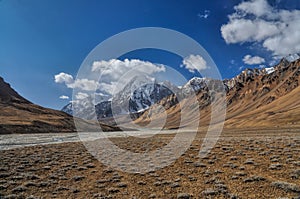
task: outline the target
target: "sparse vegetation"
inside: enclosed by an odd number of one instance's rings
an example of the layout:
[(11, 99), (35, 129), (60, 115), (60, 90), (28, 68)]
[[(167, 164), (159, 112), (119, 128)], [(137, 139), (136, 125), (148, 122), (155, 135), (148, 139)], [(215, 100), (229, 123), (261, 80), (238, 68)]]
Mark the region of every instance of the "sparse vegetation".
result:
[[(270, 198), (278, 198), (282, 197), (294, 198), (299, 195), (299, 186), (300, 182), (297, 155), (300, 148), (299, 138), (290, 136), (276, 137), (255, 137), (251, 139), (241, 136), (228, 139), (229, 133), (218, 141), (217, 145), (205, 158), (199, 159), (197, 155), (201, 146), (201, 135), (197, 137), (188, 151), (183, 154), (174, 164), (161, 169), (144, 174), (131, 174), (111, 169), (92, 157), (80, 143), (71, 143), (28, 147), (3, 151), (0, 151), (1, 169), (0, 192), (4, 198), (50, 197), (54, 195), (58, 198), (74, 197), (101, 198), (166, 198), (257, 198), (261, 197)], [(136, 148), (145, 145), (144, 140), (117, 138), (111, 139), (121, 148), (138, 151)], [(169, 140), (169, 136), (157, 136), (148, 144), (155, 148), (161, 147)], [(292, 159), (288, 163), (286, 159)], [(213, 160), (213, 164), (208, 163)]]

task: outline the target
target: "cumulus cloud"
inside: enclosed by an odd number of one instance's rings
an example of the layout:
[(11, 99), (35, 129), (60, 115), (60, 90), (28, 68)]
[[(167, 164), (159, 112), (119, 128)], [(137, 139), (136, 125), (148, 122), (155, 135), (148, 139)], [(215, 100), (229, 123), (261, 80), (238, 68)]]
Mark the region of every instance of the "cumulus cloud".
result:
[(276, 56), (286, 56), (284, 55), (300, 52), (300, 10), (292, 10), (276, 9), (270, 6), (267, 0), (249, 0), (241, 3), (234, 7), (235, 12), (228, 16), (229, 18), (229, 22), (221, 26), (221, 34), (227, 44), (250, 42), (260, 43), (264, 48), (272, 52)]
[(194, 73), (195, 71), (199, 71), (204, 70), (208, 68), (207, 64), (203, 57), (199, 55), (189, 55), (189, 56), (184, 58), (181, 66), (186, 68), (189, 72)]
[[(85, 92), (89, 93), (93, 91), (97, 91), (97, 96), (105, 99), (110, 97), (113, 93), (122, 90), (121, 86), (125, 86), (132, 78), (145, 76), (150, 77), (156, 73), (165, 72), (167, 68), (161, 64), (152, 63), (148, 61), (144, 61), (137, 59), (125, 59), (124, 61), (116, 59), (107, 60), (93, 61), (91, 68), (91, 72), (100, 76), (100, 81), (96, 81), (92, 79), (83, 78), (74, 80), (73, 76), (66, 73), (62, 73), (55, 75), (55, 83), (63, 83), (69, 88), (75, 88)], [(81, 94), (77, 96), (81, 99), (86, 95)]]
[(265, 62), (265, 59), (261, 57), (257, 56), (245, 55), (243, 59), (243, 61), (245, 64), (252, 65), (256, 65), (261, 64)]
[(62, 95), (58, 98), (65, 100), (65, 99), (69, 99), (69, 97), (65, 95)]
[(268, 3), (266, 0), (250, 0), (252, 1), (247, 1), (243, 2), (238, 5), (234, 7), (235, 10), (244, 12), (245, 13), (253, 14), (258, 17), (271, 14), (272, 8)]
[(126, 59), (123, 61), (116, 59), (112, 59), (108, 61), (102, 60), (93, 62), (92, 69), (93, 72), (101, 72), (99, 73), (103, 76), (107, 76), (108, 75), (114, 82), (114, 80), (118, 80), (122, 75), (130, 70), (134, 70), (137, 73), (148, 74), (150, 75), (154, 73), (161, 72), (165, 72), (165, 66), (161, 64), (156, 64), (146, 61), (144, 61), (136, 59), (132, 59), (130, 60)]
[(82, 100), (88, 98), (90, 95), (86, 93), (80, 92), (78, 92), (75, 97), (77, 100)]
[(73, 76), (69, 74), (61, 72), (61, 73), (58, 74), (54, 76), (56, 84), (57, 83), (63, 83), (69, 88), (75, 89), (74, 88), (80, 89), (86, 91), (93, 91), (97, 89), (98, 85), (98, 84), (96, 81), (87, 79), (78, 79), (74, 80)]
[(95, 91), (97, 88), (99, 84), (96, 81), (87, 79), (77, 79), (73, 82), (68, 84), (66, 84), (68, 88), (73, 88), (73, 89), (75, 88), (80, 89), (86, 91)]
[[(156, 73), (165, 72), (167, 68), (163, 65), (137, 59), (125, 59), (124, 61), (116, 59), (112, 59), (107, 61), (105, 60), (97, 61), (93, 62), (92, 67), (92, 72), (98, 72), (101, 76), (101, 81), (98, 86), (99, 90), (103, 92), (106, 95), (110, 95), (123, 89), (119, 86), (123, 86), (131, 80), (127, 78), (133, 78), (137, 76), (148, 76), (150, 77)], [(121, 83), (124, 82), (124, 84)], [(117, 87), (118, 84), (118, 89)]]
[(65, 72), (62, 72), (54, 76), (56, 84), (57, 83), (64, 83), (68, 84), (74, 81), (72, 75), (64, 73)]

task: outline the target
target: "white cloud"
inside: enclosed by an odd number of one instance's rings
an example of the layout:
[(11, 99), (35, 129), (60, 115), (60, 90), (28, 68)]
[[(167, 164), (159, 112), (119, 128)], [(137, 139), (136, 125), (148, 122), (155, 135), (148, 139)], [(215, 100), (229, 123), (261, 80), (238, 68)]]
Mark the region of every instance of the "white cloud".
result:
[[(117, 88), (115, 87), (123, 85), (123, 86), (131, 80), (127, 78), (133, 78), (136, 76), (151, 76), (156, 73), (165, 72), (167, 67), (163, 66), (165, 65), (152, 63), (148, 61), (144, 61), (137, 59), (126, 59), (123, 61), (116, 59), (112, 59), (107, 61), (103, 60), (93, 62), (92, 67), (92, 72), (98, 72), (101, 76), (101, 81), (98, 86), (99, 90), (105, 95), (109, 94), (110, 95), (121, 90), (123, 88)], [(124, 84), (121, 83), (124, 82)]]
[(54, 76), (56, 84), (57, 83), (66, 83), (66, 84), (70, 83), (74, 81), (72, 75), (67, 74), (63, 72), (60, 73)]
[(200, 12), (197, 16), (201, 18), (207, 19), (208, 18), (210, 14), (210, 10), (204, 10), (204, 11), (201, 15)]
[(74, 78), (69, 74), (61, 72), (61, 73), (58, 74), (54, 76), (56, 84), (57, 83), (63, 83), (69, 88), (75, 89), (74, 88), (80, 89), (86, 91), (92, 91), (96, 90), (99, 85), (98, 84), (96, 81), (87, 79), (78, 79), (74, 80)]
[[(63, 83), (69, 88), (75, 89), (80, 89), (80, 91), (97, 91), (97, 95), (105, 98), (109, 98), (113, 93), (121, 90), (120, 86), (123, 86), (131, 80), (129, 79), (138, 76), (145, 76), (150, 77), (156, 73), (165, 72), (167, 67), (163, 66), (165, 65), (152, 63), (148, 61), (144, 61), (137, 59), (126, 59), (123, 61), (116, 59), (112, 59), (107, 61), (103, 60), (93, 62), (91, 72), (94, 74), (99, 74), (100, 78), (100, 82), (93, 80), (84, 78), (75, 80), (70, 74), (62, 73), (55, 75), (55, 83)], [(85, 96), (82, 93), (76, 97), (81, 98)]]
[(69, 99), (69, 97), (65, 95), (62, 95), (58, 98), (63, 99)]
[(192, 73), (194, 73), (196, 71), (204, 70), (208, 68), (207, 64), (203, 57), (199, 55), (189, 55), (189, 56), (184, 58), (181, 66), (186, 68), (187, 69)]
[(265, 59), (261, 57), (257, 56), (245, 55), (243, 59), (243, 61), (245, 64), (252, 65), (256, 65), (261, 64), (265, 62)]
[(80, 89), (86, 91), (95, 91), (99, 85), (96, 81), (87, 79), (76, 79), (74, 82), (66, 84), (68, 88), (73, 88), (73, 89), (75, 88)]
[(112, 81), (117, 80), (123, 75), (130, 70), (134, 70), (137, 73), (147, 74), (150, 75), (154, 73), (163, 72), (166, 70), (164, 65), (160, 64), (156, 64), (146, 61), (144, 61), (136, 59), (132, 59), (130, 60), (126, 59), (123, 61), (116, 59), (112, 59), (108, 61), (103, 60), (99, 61), (95, 61), (92, 66), (92, 71), (95, 72), (99, 72), (103, 76), (109, 76)]
[(251, 14), (252, 14), (259, 17), (262, 16), (269, 14), (271, 14), (272, 8), (268, 3), (266, 0), (253, 0), (249, 1), (243, 2), (238, 5), (234, 7), (235, 10), (246, 13)]
[(229, 22), (221, 26), (221, 34), (225, 41), (229, 44), (233, 43), (256, 42), (260, 43), (264, 48), (272, 52), (276, 56), (286, 56), (284, 55), (300, 52), (300, 10), (292, 10), (276, 9), (270, 6), (266, 0), (251, 0), (249, 1), (243, 2), (234, 7), (235, 11), (233, 14), (229, 15)]
[(78, 92), (75, 97), (77, 100), (82, 100), (87, 98), (90, 96), (86, 93), (80, 92)]

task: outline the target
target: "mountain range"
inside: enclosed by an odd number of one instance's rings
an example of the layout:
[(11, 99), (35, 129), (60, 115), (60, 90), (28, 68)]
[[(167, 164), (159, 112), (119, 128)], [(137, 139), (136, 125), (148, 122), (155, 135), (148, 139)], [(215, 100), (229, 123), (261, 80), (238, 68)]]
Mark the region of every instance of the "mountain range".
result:
[[(207, 126), (211, 119), (211, 103), (214, 99), (218, 99), (219, 93), (211, 93), (209, 87), (222, 84), (223, 86), (226, 99), (226, 113), (225, 128), (275, 127), (300, 127), (300, 62), (299, 55), (293, 57), (283, 58), (278, 64), (271, 68), (253, 69), (246, 69), (232, 79), (218, 80), (194, 77), (181, 87), (174, 86), (169, 82), (158, 82), (154, 80), (152, 84), (146, 83), (139, 87), (133, 87), (134, 81), (130, 82), (124, 88), (121, 92), (116, 95), (112, 101), (103, 101), (95, 105), (89, 100), (87, 106), (96, 110), (97, 118), (93, 118), (89, 108), (81, 113), (83, 117), (73, 117), (73, 108), (82, 108), (77, 106), (73, 107), (72, 103), (67, 105), (60, 111), (42, 107), (33, 103), (21, 96), (7, 83), (0, 76), (0, 133), (32, 133), (69, 132), (89, 130), (99, 130), (96, 126), (100, 124), (103, 130), (108, 131), (121, 130), (116, 125), (115, 118), (126, 123), (128, 119), (122, 119), (123, 116), (130, 114), (130, 122), (143, 126), (151, 123), (153, 128), (164, 120), (167, 114), (167, 118), (164, 128), (168, 129), (181, 127), (180, 121), (184, 117), (181, 115), (182, 105), (186, 106), (188, 114), (184, 116), (186, 126), (199, 122), (196, 116), (199, 112), (201, 116), (201, 125)], [(194, 93), (198, 103), (196, 107), (191, 102)], [(75, 127), (74, 120), (81, 124), (82, 130)], [(113, 111), (111, 104), (114, 103)], [(178, 98), (182, 99), (180, 104)]]
[[(277, 126), (300, 125), (299, 121), (300, 117), (299, 101), (300, 97), (299, 87), (300, 57), (298, 54), (283, 58), (275, 67), (265, 68), (246, 69), (236, 76), (231, 79), (226, 79), (222, 81), (226, 96), (226, 103), (227, 107), (226, 114), (226, 127), (233, 127), (238, 128), (258, 126)], [(198, 100), (203, 124), (208, 124), (210, 120), (211, 103), (213, 94), (209, 92), (209, 85), (217, 84), (218, 80), (204, 78), (194, 77), (181, 87), (177, 87), (168, 82), (155, 82), (152, 84), (145, 84), (138, 88), (132, 89), (134, 80), (128, 83), (121, 92), (116, 94), (113, 101), (103, 101), (95, 105), (96, 111), (97, 119), (111, 125), (115, 125), (113, 117), (122, 117), (122, 114), (130, 114), (135, 123), (145, 125), (151, 121), (155, 120), (160, 121), (164, 116), (161, 114), (152, 115), (153, 109), (159, 105), (165, 108), (168, 115), (168, 119), (165, 128), (177, 128), (179, 123), (181, 109), (178, 103), (178, 97), (185, 100), (183, 102), (189, 104), (189, 96), (194, 92)], [(69, 104), (61, 110), (68, 113), (72, 113), (72, 104)], [(111, 104), (118, 108), (113, 115)], [(193, 112), (200, 111), (191, 109), (189, 114), (192, 116)], [(191, 117), (190, 122), (196, 122)], [(83, 116), (89, 114), (83, 112)]]
[[(255, 127), (262, 128), (272, 127), (276, 128), (281, 127), (300, 127), (300, 89), (299, 85), (300, 79), (300, 59), (289, 61), (284, 58), (276, 66), (266, 69), (246, 69), (234, 78), (223, 80), (226, 91), (226, 113), (225, 128), (251, 128)], [(202, 126), (207, 126), (211, 118), (211, 95), (208, 94), (206, 86), (199, 86), (200, 89), (196, 92), (200, 107), (201, 122)], [(180, 114), (181, 108), (176, 104), (167, 109), (168, 117), (168, 121), (165, 127), (174, 128), (180, 122)], [(134, 122), (139, 123), (149, 123), (149, 113), (153, 110), (148, 110)], [(162, 106), (169, 107), (169, 102), (174, 97), (171, 96), (159, 102)], [(197, 122), (191, 115), (189, 121), (184, 125), (188, 125)], [(151, 120), (160, 120), (164, 116), (158, 115)], [(190, 115), (199, 110), (191, 110)], [(183, 103), (189, 104), (189, 100)]]

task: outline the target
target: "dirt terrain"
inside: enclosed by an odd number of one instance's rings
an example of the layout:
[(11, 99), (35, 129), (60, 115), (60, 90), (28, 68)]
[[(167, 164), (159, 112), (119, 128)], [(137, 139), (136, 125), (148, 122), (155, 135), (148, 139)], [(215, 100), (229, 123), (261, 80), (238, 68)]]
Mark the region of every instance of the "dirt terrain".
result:
[[(204, 134), (199, 132), (189, 149), (171, 165), (155, 171), (144, 174), (132, 174), (114, 170), (106, 166), (93, 157), (86, 149), (83, 144), (79, 142), (28, 147), (0, 151), (0, 188), (1, 198), (300, 198), (300, 129), (275, 129), (245, 129), (225, 130), (215, 146), (207, 156), (200, 159), (198, 155)], [(149, 139), (144, 139), (131, 137), (127, 138), (110, 138), (113, 142), (121, 148), (137, 152), (143, 152), (160, 148), (166, 144), (172, 139), (174, 135), (157, 135)]]

